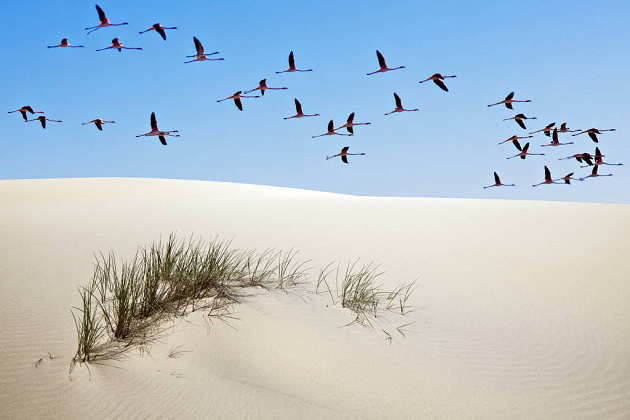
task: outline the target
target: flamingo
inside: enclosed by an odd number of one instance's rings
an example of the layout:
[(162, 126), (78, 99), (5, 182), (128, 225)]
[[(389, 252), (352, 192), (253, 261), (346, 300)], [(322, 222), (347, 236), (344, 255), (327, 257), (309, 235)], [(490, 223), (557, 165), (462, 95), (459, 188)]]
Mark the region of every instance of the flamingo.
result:
[(512, 142), (517, 141), (520, 139), (532, 138), (535, 137), (531, 135), (527, 136), (520, 136), (514, 135), (498, 143), (498, 145), (504, 144), (504, 143), (512, 141)]
[(349, 162), (347, 158), (347, 156), (355, 155), (359, 155), (363, 156), (367, 154), (365, 153), (348, 153), (349, 147), (350, 146), (346, 146), (342, 148), (341, 152), (332, 156), (326, 156), (326, 160), (328, 160), (337, 157), (341, 157), (341, 159), (344, 163), (349, 164)]
[(525, 144), (525, 146), (521, 148), (520, 143), (516, 140), (514, 141), (513, 142), (514, 146), (520, 151), (518, 154), (510, 157), (505, 158), (507, 159), (511, 159), (517, 157), (519, 157), (524, 160), (529, 155), (539, 155), (544, 156), (544, 153), (528, 153), (529, 146), (529, 142)]
[(571, 172), (563, 177), (556, 180), (556, 181), (560, 181), (561, 180), (566, 184), (571, 184), (571, 180), (576, 180), (582, 181), (582, 179), (578, 178), (573, 178), (574, 172)]
[(327, 127), (327, 132), (319, 135), (313, 136), (312, 137), (312, 138), (316, 138), (324, 136), (335, 135), (347, 136), (351, 136), (354, 134), (347, 134), (337, 133), (335, 127), (334, 129), (334, 125), (333, 120), (330, 120)]
[(543, 182), (536, 184), (531, 185), (534, 187), (545, 184), (558, 184), (559, 182), (554, 181), (551, 176), (551, 173), (547, 166), (544, 166), (545, 174), (545, 179)]
[(613, 174), (598, 174), (598, 169), (599, 165), (595, 164), (593, 167), (591, 174), (588, 175), (579, 179), (582, 181), (583, 181), (587, 178), (596, 177), (609, 176), (613, 176)]
[(155, 30), (162, 38), (165, 42), (167, 38), (165, 29), (166, 30), (175, 30), (179, 28), (175, 27), (164, 27), (159, 23), (155, 23), (149, 28), (143, 31), (140, 31), (139, 34), (143, 34), (150, 31)]
[(493, 187), (508, 186), (517, 186), (514, 184), (503, 184), (500, 179), (499, 175), (495, 172), (494, 171), (494, 176), (495, 184), (484, 186), (481, 188), (485, 189)]
[(295, 102), (296, 114), (292, 116), (282, 118), (286, 120), (295, 118), (312, 117), (319, 116), (319, 114), (304, 114), (302, 110), (302, 106), (300, 102), (295, 98), (294, 101)]
[(167, 145), (166, 136), (179, 137), (181, 136), (178, 134), (170, 134), (173, 133), (178, 133), (178, 130), (162, 131), (158, 129), (157, 120), (154, 112), (152, 112), (150, 118), (151, 131), (140, 135), (136, 135), (136, 137), (151, 136), (158, 136), (161, 143), (165, 146)]
[(192, 60), (184, 62), (186, 63), (190, 63), (198, 61), (221, 61), (225, 58), (208, 58), (208, 56), (219, 54), (219, 52), (217, 51), (207, 54), (205, 52), (203, 45), (195, 35), (193, 39), (196, 51), (196, 55), (186, 56), (188, 58), (196, 57)]
[(25, 122), (28, 120), (27, 115), (27, 113), (36, 114), (44, 114), (44, 112), (40, 111), (34, 111), (32, 107), (30, 105), (26, 105), (16, 110), (10, 111), (7, 112), (10, 113), (20, 112)]
[(598, 143), (598, 139), (597, 134), (601, 134), (603, 132), (616, 131), (616, 129), (604, 129), (590, 128), (592, 129), (584, 130), (582, 131), (572, 135), (572, 136), (576, 136), (582, 134), (587, 133), (592, 140), (593, 142)]
[(555, 128), (554, 127), (552, 136), (552, 140), (549, 144), (545, 144), (541, 146), (543, 147), (550, 146), (557, 146), (575, 144), (572, 142), (562, 143), (559, 141), (558, 130), (559, 129)]
[(513, 109), (513, 108), (512, 104), (518, 102), (531, 102), (531, 100), (515, 100), (513, 99), (514, 95), (514, 92), (510, 92), (505, 98), (504, 100), (498, 102), (493, 104), (487, 105), (489, 107), (497, 105), (503, 104), (509, 109)]
[(310, 69), (298, 69), (295, 64), (295, 60), (293, 51), (290, 51), (289, 58), (288, 56), (289, 67), (287, 70), (279, 71), (274, 72), (277, 74), (289, 72), (310, 72), (314, 70)]
[(559, 133), (572, 132), (576, 132), (581, 130), (572, 130), (569, 128), (568, 127), (566, 122), (563, 122), (560, 127), (559, 132)]
[(443, 90), (447, 92), (449, 91), (443, 80), (446, 78), (455, 78), (458, 76), (454, 75), (443, 75), (439, 73), (436, 73), (431, 76), (419, 82), (419, 83), (423, 83), (431, 80), (439, 87)]
[(85, 125), (93, 123), (97, 128), (100, 131), (104, 130), (103, 129), (102, 125), (109, 123), (115, 123), (115, 121), (111, 121), (99, 119), (98, 118), (81, 124), (84, 125)]
[(370, 73), (367, 73), (367, 75), (372, 75), (378, 73), (386, 72), (405, 68), (405, 66), (401, 66), (393, 68), (389, 68), (387, 65), (384, 57), (380, 51), (376, 50), (376, 53), (380, 69)]
[(43, 116), (39, 116), (35, 118), (30, 120), (26, 120), (27, 122), (36, 121), (40, 121), (42, 128), (45, 129), (46, 127), (46, 122), (48, 121), (52, 122), (56, 122), (60, 123), (64, 121), (58, 120), (48, 119), (47, 117)]
[(65, 48), (82, 48), (85, 46), (81, 45), (70, 45), (68, 39), (69, 38), (63, 38), (58, 45), (49, 46), (46, 48), (60, 48), (58, 47)]
[(334, 130), (340, 130), (338, 129), (346, 128), (346, 129), (349, 133), (354, 134), (354, 132), (353, 127), (359, 125), (371, 125), (371, 123), (370, 122), (360, 123), (355, 123), (354, 120), (355, 114), (353, 111), (348, 117), (346, 123)]
[(531, 132), (528, 134), (534, 134), (539, 132), (543, 132), (545, 135), (549, 137), (552, 130), (556, 123), (554, 122), (547, 125), (542, 129)]
[(559, 160), (575, 159), (580, 163), (584, 162), (583, 161), (587, 163), (587, 166), (591, 166), (593, 165), (592, 161), (593, 155), (592, 155), (588, 153), (579, 153), (570, 156), (558, 159)]
[(385, 114), (383, 115), (389, 115), (395, 113), (408, 111), (407, 112), (419, 111), (419, 109), (418, 108), (414, 109), (407, 109), (403, 108), (402, 102), (400, 98), (397, 93), (394, 93), (395, 102), (396, 104), (396, 108), (392, 111)]
[(109, 49), (117, 49), (120, 53), (123, 49), (136, 50), (143, 50), (143, 48), (137, 47), (125, 47), (120, 41), (118, 37), (112, 39), (112, 43), (110, 46), (100, 49), (95, 50), (98, 51), (103, 51)]
[(246, 96), (242, 94), (242, 91), (237, 91), (236, 93), (223, 99), (217, 100), (217, 102), (221, 102), (226, 100), (233, 99), (236, 106), (240, 111), (243, 111), (243, 107), (242, 103), (241, 98), (257, 98), (261, 97), (257, 95), (250, 96)]
[(264, 96), (266, 90), (285, 90), (289, 88), (285, 87), (280, 87), (276, 88), (270, 87), (267, 86), (266, 81), (268, 79), (263, 79), (259, 81), (259, 86), (253, 89), (245, 91), (244, 93), (249, 93), (253, 92), (257, 90), (260, 90), (262, 95)]
[[(623, 163), (612, 163), (604, 162), (603, 158), (604, 156), (598, 147), (596, 147), (595, 152), (595, 163), (593, 163), (597, 166), (605, 165), (614, 166), (623, 166)], [(592, 165), (580, 166), (581, 168), (585, 168), (589, 166), (593, 166)]]
[(115, 24), (110, 23), (110, 22), (102, 8), (98, 5), (95, 5), (98, 15), (100, 22), (97, 26), (89, 27), (84, 29), (89, 32), (86, 33), (89, 34), (101, 28), (107, 27), (116, 26), (128, 25), (128, 23), (126, 22)]
[(521, 128), (526, 129), (526, 124), (525, 126), (524, 120), (531, 119), (537, 119), (537, 117), (528, 117), (521, 113), (514, 116), (514, 117), (503, 119), (503, 121), (514, 120), (516, 121)]

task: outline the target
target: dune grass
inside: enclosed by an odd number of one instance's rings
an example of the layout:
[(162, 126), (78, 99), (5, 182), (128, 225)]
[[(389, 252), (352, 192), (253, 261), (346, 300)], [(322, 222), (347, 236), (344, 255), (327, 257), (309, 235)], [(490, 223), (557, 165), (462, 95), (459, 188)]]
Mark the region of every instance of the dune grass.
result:
[[(77, 333), (77, 350), (71, 364), (71, 371), (74, 364), (118, 357), (131, 346), (144, 346), (156, 338), (163, 321), (195, 311), (205, 310), (209, 321), (217, 319), (228, 323), (234, 319), (233, 308), (257, 290), (281, 290), (286, 292), (307, 282), (310, 261), (298, 260), (298, 250), (278, 251), (271, 249), (261, 252), (232, 249), (230, 242), (215, 239), (208, 241), (180, 240), (171, 234), (166, 240), (160, 240), (138, 250), (131, 260), (122, 261), (113, 253), (97, 255), (93, 277), (89, 285), (78, 289), (82, 304), (72, 311)], [(335, 269), (331, 262), (321, 270), (317, 281), (316, 292), (325, 285), (333, 303), (348, 309), (356, 315), (355, 322), (371, 326), (369, 319), (376, 316), (381, 309), (398, 309), (403, 316), (408, 312), (407, 303), (414, 284), (402, 286), (392, 291), (384, 291), (376, 282), (383, 273), (371, 264), (360, 266), (356, 263), (348, 264), (340, 279), (340, 264), (336, 265), (335, 293), (327, 280)]]

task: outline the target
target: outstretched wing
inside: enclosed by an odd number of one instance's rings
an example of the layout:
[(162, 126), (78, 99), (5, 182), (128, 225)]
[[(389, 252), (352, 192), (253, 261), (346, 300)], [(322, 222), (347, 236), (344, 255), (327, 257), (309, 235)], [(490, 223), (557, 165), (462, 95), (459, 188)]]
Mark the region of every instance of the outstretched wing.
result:
[(520, 151), (522, 151), (522, 148), (519, 141), (517, 140), (519, 139), (514, 139), (513, 142), (514, 146)]
[(584, 155), (583, 157), (582, 155), (582, 160), (583, 160), (590, 166), (594, 165), (593, 164), (591, 157), (589, 156)]
[(163, 39), (164, 40), (166, 40), (166, 33), (164, 29), (160, 26), (154, 26), (155, 29), (160, 35)]
[(297, 114), (301, 114), (303, 113), (301, 103), (296, 99), (294, 99), (295, 105), (296, 110)]
[(201, 42), (195, 37), (193, 37), (194, 42), (197, 54), (198, 55), (203, 55), (205, 51), (203, 46)]
[(353, 127), (351, 126), (347, 126), (346, 128), (347, 130), (350, 134), (354, 134)]
[(545, 171), (545, 179), (546, 181), (550, 181), (551, 179), (551, 175), (550, 171), (547, 166), (544, 167)]
[(31, 106), (24, 106), (23, 109), (28, 112), (32, 114), (34, 113), (34, 112)]
[(105, 22), (107, 21), (107, 18), (105, 13), (102, 8), (98, 5), (95, 5), (99, 18), (100, 21), (104, 23)]
[(380, 51), (376, 50), (376, 53), (379, 65), (381, 68), (385, 68), (387, 67), (386, 62), (384, 57), (381, 53)]
[(598, 143), (598, 139), (595, 133), (589, 132), (588, 133), (589, 137), (591, 138), (593, 142)]
[(396, 106), (396, 107), (401, 108), (402, 108), (402, 102), (400, 98), (397, 94), (398, 93), (394, 93), (395, 100)]
[(243, 111), (243, 108), (241, 99), (239, 97), (235, 97), (237, 98), (234, 98), (234, 102), (236, 106), (239, 110)]
[(349, 146), (345, 146), (343, 147), (341, 152), (343, 153), (347, 153), (349, 150)]
[(328, 132), (333, 132), (334, 130), (334, 125), (333, 120), (330, 120), (327, 127)]
[(289, 55), (288, 61), (289, 63), (289, 68), (295, 68), (295, 63), (294, 54), (292, 50)]
[(347, 157), (347, 155), (342, 155), (341, 158), (342, 161), (347, 164), (349, 163)]
[(95, 124), (98, 130), (101, 131), (102, 131), (102, 125), (101, 121), (95, 121)]
[(159, 136), (159, 139), (161, 143), (165, 146), (167, 145), (167, 142), (165, 137), (163, 136)]
[(355, 113), (353, 112), (348, 116), (347, 121), (347, 123), (352, 123), (354, 119), (355, 115)]
[(151, 115), (150, 119), (151, 127), (152, 130), (158, 130), (158, 127), (156, 117), (154, 112), (152, 112)]
[(524, 129), (526, 129), (526, 126), (523, 120), (519, 118), (516, 118), (515, 120), (520, 127)]
[(25, 122), (26, 120), (27, 122), (28, 117), (27, 119), (27, 114), (25, 110), (21, 110), (18, 112), (20, 112)]
[(527, 153), (527, 152), (529, 148), (530, 144), (529, 142), (524, 145), (526, 146), (524, 146), (522, 151), (526, 153)]
[(592, 170), (592, 175), (597, 175), (598, 173), (598, 165), (595, 165)]
[(507, 108), (511, 110), (513, 109), (513, 107), (511, 103), (505, 103), (506, 108)]
[(42, 128), (44, 128), (45, 130), (46, 126), (46, 119), (45, 117), (41, 117), (39, 118)]
[(439, 87), (443, 90), (447, 92), (449, 91), (447, 87), (443, 81), (439, 79), (433, 79), (433, 82)]
[(557, 128), (554, 128), (553, 132), (552, 141), (554, 143), (559, 143), (558, 131)]
[(514, 92), (510, 92), (505, 98), (506, 101), (512, 100), (514, 96), (515, 93)]
[(495, 172), (494, 171), (494, 176), (495, 182), (496, 184), (500, 184), (501, 183), (500, 180), (499, 175)]

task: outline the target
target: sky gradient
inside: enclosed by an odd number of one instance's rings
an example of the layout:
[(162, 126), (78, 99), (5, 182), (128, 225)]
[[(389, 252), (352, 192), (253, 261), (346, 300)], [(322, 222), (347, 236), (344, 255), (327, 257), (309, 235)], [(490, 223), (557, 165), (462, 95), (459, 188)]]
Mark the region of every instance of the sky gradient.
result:
[[(3, 149), (0, 155), (0, 179), (71, 177), (147, 177), (211, 180), (283, 186), (353, 194), (389, 196), (484, 198), (630, 203), (629, 74), (630, 5), (624, 1), (584, 2), (556, 1), (524, 3), (515, 1), (464, 2), (458, 1), (424, 2), (413, 1), (311, 2), (277, 1), (270, 2), (189, 0), (172, 9), (172, 1), (99, 0), (112, 22), (129, 21), (129, 26), (102, 29), (86, 37), (83, 28), (98, 24), (94, 2), (39, 0), (23, 6), (8, 2), (0, 6), (5, 22), (0, 32), (6, 46), (1, 68)], [(617, 128), (616, 132), (601, 135), (599, 146), (610, 162), (626, 162), (626, 167), (600, 167), (600, 173), (615, 173), (613, 177), (591, 179), (571, 185), (530, 186), (543, 180), (543, 165), (548, 164), (555, 179), (574, 170), (579, 177), (590, 173), (574, 160), (556, 160), (578, 152), (594, 153), (595, 145), (586, 135), (560, 138), (577, 144), (552, 148), (540, 148), (549, 139), (540, 134), (531, 140), (530, 151), (548, 155), (506, 160), (517, 152), (511, 144), (496, 145), (513, 134), (526, 134), (514, 121), (501, 121), (520, 112), (539, 119), (525, 122), (532, 132), (551, 122), (568, 122), (571, 128)], [(244, 113), (237, 110), (231, 101), (215, 102), (237, 91), (254, 88), (263, 77), (271, 87), (288, 86), (288, 91), (268, 91), (264, 98), (244, 100)], [(355, 128), (355, 137), (310, 137), (324, 132), (330, 118), (339, 126), (353, 110), (357, 121), (371, 121), (371, 126)], [(5, 112), (27, 104), (47, 112), (48, 117), (65, 121), (42, 130), (37, 122), (25, 124), (19, 115)], [(164, 147), (154, 138), (137, 139), (133, 136), (149, 131), (149, 114), (156, 111), (161, 130), (179, 129), (182, 135)], [(226, 61), (183, 64), (185, 56), (194, 54), (193, 35), (203, 42), (207, 51), (219, 50)], [(510, 90), (533, 103), (515, 105), (514, 111), (485, 105), (501, 100)], [(364, 74), (378, 69), (374, 50), (383, 52), (390, 66), (404, 65), (408, 68), (369, 77)], [(435, 72), (459, 76), (446, 82), (451, 92), (445, 93), (432, 83), (417, 83)], [(350, 165), (324, 158), (347, 146), (368, 156), (352, 157)], [(288, 51), (294, 50), (298, 67), (313, 68), (313, 73), (273, 74), (286, 68)], [(155, 33), (137, 34), (155, 22), (180, 28), (169, 32), (166, 43)], [(320, 113), (320, 117), (284, 121), (282, 117), (294, 114), (293, 97), (301, 100), (305, 113)], [(392, 92), (397, 92), (409, 108), (420, 107), (420, 112), (383, 115), (394, 108)], [(128, 47), (144, 47), (144, 51), (94, 51), (109, 45), (115, 35)], [(492, 170), (517, 187), (483, 190), (481, 186), (493, 183)], [(86, 49), (46, 49), (64, 37)], [(95, 118), (118, 121), (98, 132), (94, 126), (80, 125)]]

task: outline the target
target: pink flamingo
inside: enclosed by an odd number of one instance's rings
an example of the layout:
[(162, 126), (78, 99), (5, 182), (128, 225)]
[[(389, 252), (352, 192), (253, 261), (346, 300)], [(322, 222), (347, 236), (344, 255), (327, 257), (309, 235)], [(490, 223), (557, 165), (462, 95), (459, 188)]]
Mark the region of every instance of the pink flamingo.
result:
[(552, 139), (550, 143), (542, 145), (542, 147), (551, 146), (557, 146), (575, 144), (572, 142), (561, 143), (559, 140), (558, 131), (557, 127), (553, 129)]
[(514, 141), (513, 142), (514, 146), (519, 150), (519, 154), (509, 157), (505, 158), (508, 159), (513, 159), (511, 158), (519, 157), (524, 160), (529, 155), (537, 155), (544, 156), (544, 153), (530, 153), (528, 152), (529, 146), (529, 142), (525, 144), (525, 146), (521, 148), (520, 143), (516, 140)]
[(593, 165), (592, 161), (593, 157), (594, 156), (588, 153), (579, 153), (570, 156), (558, 159), (559, 160), (575, 159), (580, 163), (584, 162), (583, 161), (587, 163), (587, 166), (591, 166)]
[(155, 23), (149, 28), (143, 31), (140, 31), (139, 34), (143, 34), (145, 33), (153, 30), (157, 32), (162, 38), (165, 42), (167, 38), (165, 29), (166, 30), (175, 30), (179, 28), (175, 27), (165, 27), (163, 26), (159, 23)]
[(376, 53), (379, 65), (379, 69), (373, 72), (369, 73), (366, 74), (368, 75), (372, 75), (378, 73), (386, 72), (405, 68), (405, 66), (401, 66), (393, 68), (389, 68), (386, 63), (384, 56), (382, 55), (380, 51), (376, 50)]
[(98, 51), (104, 51), (108, 49), (117, 49), (120, 53), (123, 49), (134, 50), (143, 50), (143, 48), (137, 47), (127, 47), (123, 45), (120, 41), (118, 37), (112, 39), (112, 43), (110, 46), (100, 49), (95, 50)]
[(434, 74), (428, 78), (421, 81), (418, 83), (423, 83), (431, 80), (439, 87), (443, 90), (447, 92), (449, 91), (443, 80), (446, 78), (455, 78), (458, 76), (454, 75), (443, 75), (439, 73)]
[(327, 132), (319, 135), (313, 136), (312, 137), (312, 138), (316, 138), (324, 136), (336, 135), (345, 136), (351, 136), (354, 134), (347, 134), (337, 133), (334, 127), (334, 125), (333, 120), (330, 120), (327, 127)]
[(531, 185), (534, 187), (545, 184), (558, 184), (559, 182), (554, 181), (552, 178), (551, 173), (547, 166), (544, 166), (545, 174), (545, 178), (543, 182), (537, 184)]
[(336, 130), (338, 130), (344, 128), (351, 134), (355, 134), (354, 133), (353, 127), (359, 125), (371, 125), (371, 123), (370, 122), (360, 123), (356, 123), (354, 122), (355, 114), (353, 111), (348, 117), (346, 123), (335, 129)]
[(259, 86), (253, 89), (245, 91), (245, 94), (253, 92), (257, 90), (260, 90), (262, 95), (264, 96), (266, 90), (285, 90), (289, 88), (285, 87), (277, 87), (279, 88), (268, 87), (266, 83), (266, 79), (263, 79), (259, 81)]
[(310, 69), (298, 69), (295, 64), (295, 60), (293, 51), (291, 51), (288, 58), (289, 66), (288, 70), (278, 71), (274, 72), (277, 74), (289, 72), (310, 72), (314, 70)]
[(162, 131), (158, 129), (157, 119), (154, 112), (152, 112), (150, 117), (151, 131), (140, 135), (136, 135), (137, 138), (142, 137), (157, 136), (162, 144), (165, 146), (167, 145), (166, 136), (179, 137), (181, 136), (178, 134), (171, 134), (174, 133), (178, 133), (178, 130)]
[(514, 135), (502, 141), (497, 144), (500, 145), (510, 141), (512, 142), (517, 141), (520, 139), (533, 138), (533, 136), (532, 135), (526, 136), (520, 136)]
[(344, 163), (349, 164), (347, 157), (348, 156), (354, 155), (359, 156), (359, 155), (363, 156), (367, 154), (365, 153), (349, 153), (349, 146), (346, 146), (342, 148), (341, 152), (332, 156), (327, 156), (326, 159), (327, 160), (337, 157), (341, 157), (341, 159)]
[(226, 100), (233, 99), (236, 106), (240, 111), (243, 111), (243, 107), (242, 103), (241, 98), (258, 98), (261, 96), (255, 95), (251, 96), (247, 96), (242, 94), (242, 91), (237, 91), (236, 93), (223, 99), (219, 100), (217, 100), (217, 102), (221, 102)]
[(517, 186), (514, 184), (503, 184), (500, 179), (499, 175), (495, 172), (494, 173), (494, 177), (495, 183), (491, 185), (481, 187), (484, 189), (495, 187), (506, 186)]
[(584, 130), (573, 135), (571, 136), (575, 136), (587, 133), (592, 140), (593, 142), (598, 143), (598, 139), (597, 134), (601, 134), (603, 132), (616, 131), (616, 129), (604, 129), (590, 128), (592, 129)]
[(584, 177), (580, 178), (581, 181), (583, 181), (587, 178), (596, 177), (609, 176), (613, 176), (613, 174), (598, 174), (598, 169), (599, 165), (595, 164), (593, 167), (591, 174)]
[(556, 180), (556, 181), (560, 181), (561, 180), (566, 184), (571, 184), (571, 180), (582, 181), (582, 179), (573, 177), (574, 173), (572, 172), (563, 177)]
[(217, 51), (207, 54), (206, 55), (205, 50), (203, 44), (199, 41), (197, 37), (194, 36), (193, 39), (196, 51), (196, 54), (191, 56), (186, 56), (186, 58), (190, 58), (195, 57), (193, 60), (187, 61), (183, 63), (190, 63), (200, 61), (221, 61), (225, 58), (208, 58), (208, 56), (219, 54), (219, 52)]
[(534, 134), (539, 132), (543, 132), (545, 135), (549, 137), (552, 130), (556, 123), (555, 122), (549, 124), (542, 129), (531, 132), (528, 134)]
[(302, 106), (300, 102), (295, 98), (294, 101), (295, 102), (296, 114), (292, 116), (282, 118), (286, 120), (295, 118), (312, 117), (319, 116), (319, 114), (304, 114), (302, 110)]
[(414, 109), (405, 109), (402, 104), (401, 98), (396, 94), (398, 93), (394, 93), (396, 108), (392, 111), (385, 114), (383, 115), (389, 115), (394, 113), (403, 112), (410, 112), (419, 111), (419, 109), (418, 108)]
[(112, 123), (116, 123), (115, 121), (111, 121), (99, 119), (95, 119), (88, 122), (82, 123), (82, 125), (94, 124), (100, 132), (101, 131), (103, 130), (103, 125), (105, 124)]
[(518, 102), (531, 102), (531, 100), (517, 100), (513, 99), (514, 95), (514, 92), (510, 92), (505, 98), (504, 100), (498, 102), (493, 104), (487, 105), (489, 107), (497, 105), (503, 104), (509, 109), (513, 109), (513, 108), (512, 104)]
[(25, 122), (28, 120), (27, 115), (27, 113), (34, 114), (44, 114), (44, 112), (40, 111), (34, 111), (32, 107), (30, 105), (24, 106), (16, 110), (10, 111), (7, 112), (10, 113), (20, 112)]
[(560, 127), (559, 132), (559, 133), (572, 132), (576, 132), (581, 130), (573, 130), (569, 128), (568, 127), (566, 122), (563, 122)]
[(89, 32), (86, 33), (89, 34), (101, 28), (115, 26), (129, 25), (125, 22), (116, 24), (112, 24), (107, 17), (105, 13), (99, 5), (95, 5), (98, 15), (100, 23), (96, 26), (85, 28), (85, 30)]
[(26, 120), (27, 122), (36, 121), (40, 121), (42, 128), (45, 129), (46, 127), (46, 122), (48, 121), (52, 122), (56, 122), (60, 123), (64, 121), (58, 120), (48, 119), (47, 117), (43, 116), (39, 116), (35, 118), (30, 120)]
[(82, 48), (85, 46), (81, 45), (70, 45), (68, 39), (69, 38), (63, 38), (58, 45), (48, 46), (47, 48)]
[(515, 120), (520, 127), (524, 129), (526, 129), (526, 124), (525, 126), (524, 120), (531, 119), (538, 119), (535, 117), (528, 117), (521, 113), (520, 113), (510, 118), (503, 119), (503, 121), (514, 120)]

